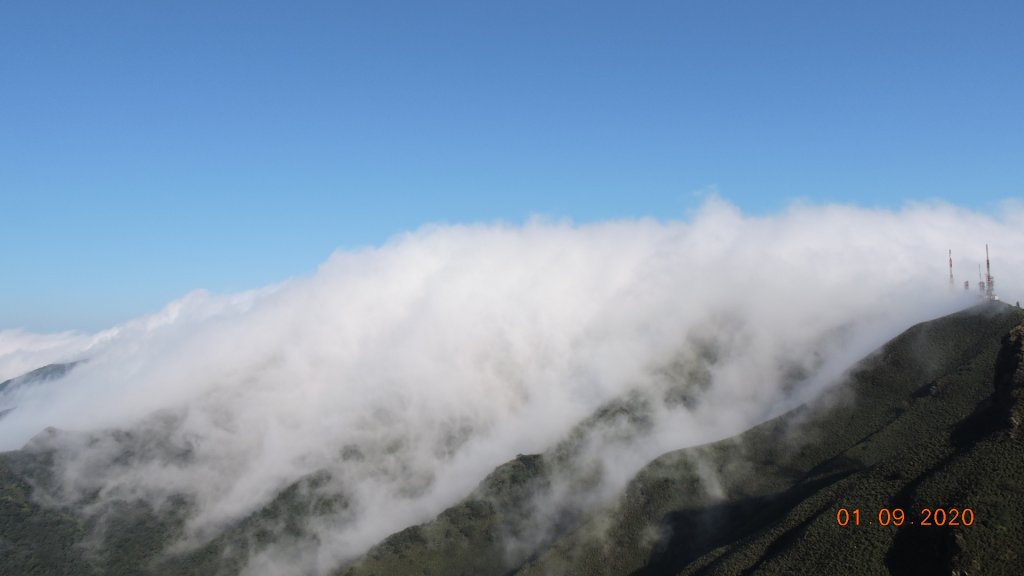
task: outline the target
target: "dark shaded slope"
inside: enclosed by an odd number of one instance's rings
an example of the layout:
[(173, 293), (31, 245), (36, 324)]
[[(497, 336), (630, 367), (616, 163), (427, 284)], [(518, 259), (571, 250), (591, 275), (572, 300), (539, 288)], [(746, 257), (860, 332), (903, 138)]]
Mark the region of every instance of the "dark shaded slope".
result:
[[(935, 573), (966, 568), (970, 573), (1019, 574), (1024, 505), (1020, 491), (1024, 469), (1021, 444), (988, 424), (997, 410), (990, 405), (1000, 338), (1024, 318), (1019, 310), (1000, 305), (988, 305), (911, 328), (861, 365), (848, 383), (812, 407), (774, 420), (729, 441), (668, 454), (652, 463), (631, 483), (619, 505), (599, 515), (518, 573), (523, 574), (650, 574)], [(921, 527), (922, 509), (971, 507), (977, 519), (973, 527)], [(902, 528), (879, 526), (880, 509), (904, 508), (908, 521)], [(861, 526), (838, 526), (835, 513), (842, 507), (861, 510)], [(705, 498), (696, 487), (712, 478), (720, 484), (717, 498)]]
[[(858, 366), (849, 381), (818, 401), (726, 441), (665, 454), (640, 471), (614, 506), (585, 518), (573, 517), (573, 509), (559, 529), (535, 539), (533, 553), (509, 546), (508, 525), (523, 531), (532, 525), (522, 517), (535, 503), (528, 494), (544, 494), (571, 447), (562, 446), (535, 460), (541, 463), (507, 494), (518, 494), (507, 508), (494, 503), (495, 486), (485, 481), (476, 495), (427, 524), (405, 530), (375, 547), (361, 562), (337, 572), (344, 575), (395, 574), (651, 575), (665, 574), (916, 573), (902, 568), (905, 559), (918, 560), (917, 531), (878, 526), (878, 510), (904, 507), (910, 520), (925, 507), (972, 507), (977, 519), (972, 536), (941, 536), (945, 528), (927, 533), (927, 538), (970, 548), (944, 563), (959, 566), (965, 557), (988, 556), (987, 549), (1008, 542), (1007, 521), (1024, 521), (1024, 505), (1016, 503), (1002, 511), (983, 497), (1017, 476), (1018, 446), (990, 436), (988, 429), (964, 436), (985, 409), (993, 390), (993, 372), (1003, 335), (1024, 319), (1022, 311), (999, 304), (988, 304), (911, 328)], [(605, 417), (625, 414), (635, 430), (644, 428), (643, 408), (628, 400), (605, 410)], [(835, 514), (839, 507), (861, 510), (862, 526), (838, 527)], [(1004, 554), (1004, 560), (982, 563), (989, 573), (1011, 573), (1016, 557)]]
[(990, 401), (981, 403), (975, 412), (955, 428), (952, 438), (957, 451), (924, 476), (909, 484), (897, 500), (906, 503), (935, 501), (941, 499), (958, 498), (975, 513), (985, 515), (978, 518), (976, 526), (929, 528), (918, 525), (902, 526), (886, 559), (894, 574), (913, 574), (923, 566), (934, 572), (975, 574), (1014, 570), (1017, 574), (1024, 571), (1024, 524), (1020, 511), (1024, 509), (1024, 443), (1020, 442), (1024, 389), (1024, 324), (1020, 324), (1004, 337), (995, 365), (994, 382), (995, 391)]
[(0, 574), (49, 575), (87, 576), (95, 573), (85, 560), (81, 549), (72, 545), (84, 537), (85, 531), (79, 521), (71, 515), (39, 505), (31, 500), (31, 487), (27, 481), (13, 471), (5, 459), (0, 459)]

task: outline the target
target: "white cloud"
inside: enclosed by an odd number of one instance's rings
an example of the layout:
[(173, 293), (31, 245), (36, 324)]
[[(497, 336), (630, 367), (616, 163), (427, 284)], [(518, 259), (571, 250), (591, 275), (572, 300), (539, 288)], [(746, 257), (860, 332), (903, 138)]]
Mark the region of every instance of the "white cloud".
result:
[(71, 430), (140, 426), (156, 410), (166, 411), (160, 427), (168, 442), (132, 466), (115, 465), (103, 442), (66, 451), (67, 488), (100, 482), (108, 498), (185, 492), (201, 505), (190, 526), (200, 536), (263, 505), (283, 486), (320, 469), (333, 471), (335, 489), (344, 489), (356, 505), (347, 521), (324, 521), (313, 568), (322, 570), (408, 524), (425, 520), (463, 496), (497, 465), (519, 454), (545, 450), (600, 405), (634, 388), (653, 387), (672, 361), (704, 366), (711, 381), (689, 410), (661, 410), (655, 436), (642, 450), (617, 448), (612, 489), (657, 452), (735, 434), (786, 406), (792, 373), (803, 373), (805, 390), (829, 385), (851, 363), (911, 323), (961, 308), (974, 300), (947, 288), (946, 249), (953, 248), (958, 284), (974, 278), (988, 241), (999, 289), (1017, 300), (1024, 289), (1024, 237), (1021, 205), (1011, 203), (998, 218), (943, 204), (911, 205), (897, 212), (841, 206), (795, 205), (780, 215), (754, 218), (713, 197), (686, 222), (620, 221), (579, 226), (535, 220), (520, 226), (435, 226), (397, 237), (381, 248), (336, 253), (311, 277), (227, 298), (194, 292), (161, 312), (94, 337), (0, 332), (0, 373), (12, 374), (65, 358), (90, 358), (61, 380), (26, 388), (11, 399), (19, 406), (0, 421), (0, 449), (17, 448), (48, 425)]
[(84, 349), (91, 338), (80, 333), (70, 332), (43, 335), (28, 333), (21, 330), (0, 330), (0, 382), (19, 376), (29, 371), (62, 359), (67, 358)]

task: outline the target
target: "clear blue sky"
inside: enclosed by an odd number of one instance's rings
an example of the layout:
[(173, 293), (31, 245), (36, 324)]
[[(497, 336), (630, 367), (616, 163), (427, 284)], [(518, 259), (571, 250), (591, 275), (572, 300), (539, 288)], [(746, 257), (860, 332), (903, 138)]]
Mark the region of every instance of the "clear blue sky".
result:
[(750, 213), (773, 212), (795, 198), (897, 207), (907, 200), (936, 198), (991, 211), (1000, 199), (1024, 196), (1024, 4), (1018, 1), (950, 2), (527, 1), (138, 2), (0, 1), (0, 328), (95, 330), (153, 310), (195, 288), (232, 292), (312, 272), (332, 250), (378, 243), (427, 222), (520, 221), (533, 213), (584, 221), (629, 216), (682, 217), (709, 187)]

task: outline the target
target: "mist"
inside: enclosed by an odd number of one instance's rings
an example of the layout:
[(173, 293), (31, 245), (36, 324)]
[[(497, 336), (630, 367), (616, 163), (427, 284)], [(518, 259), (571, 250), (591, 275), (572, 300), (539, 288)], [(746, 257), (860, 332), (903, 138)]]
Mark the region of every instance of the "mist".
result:
[[(178, 494), (195, 503), (182, 547), (201, 543), (271, 501), (283, 488), (319, 472), (329, 473), (316, 490), (346, 497), (349, 507), (310, 521), (311, 539), (252, 558), (249, 573), (275, 573), (283, 561), (322, 574), (396, 530), (429, 519), (468, 494), (494, 467), (519, 455), (548, 450), (603, 405), (634, 392), (654, 400), (652, 425), (641, 442), (605, 429), (588, 447), (604, 465), (603, 496), (618, 491), (641, 466), (660, 453), (734, 435), (835, 385), (852, 364), (909, 326), (977, 303), (977, 272), (989, 243), (997, 293), (1012, 304), (1024, 293), (1024, 207), (1009, 202), (996, 217), (940, 203), (909, 205), (899, 210), (795, 204), (777, 215), (750, 216), (714, 197), (684, 220), (622, 220), (581, 225), (539, 218), (517, 225), (427, 226), (371, 248), (335, 252), (313, 275), (239, 294), (190, 293), (158, 313), (94, 334), (35, 335), (17, 331), (0, 331), (0, 381), (52, 362), (81, 361), (65, 377), (0, 391), (0, 445), (3, 450), (45, 446), (60, 454), (57, 501), (71, 502), (100, 492), (94, 505), (140, 499), (159, 507)], [(127, 462), (117, 457), (125, 444), (101, 431), (130, 429), (141, 456)], [(660, 403), (665, 389), (684, 382), (687, 401)], [(955, 287), (948, 287), (947, 249), (953, 249)]]

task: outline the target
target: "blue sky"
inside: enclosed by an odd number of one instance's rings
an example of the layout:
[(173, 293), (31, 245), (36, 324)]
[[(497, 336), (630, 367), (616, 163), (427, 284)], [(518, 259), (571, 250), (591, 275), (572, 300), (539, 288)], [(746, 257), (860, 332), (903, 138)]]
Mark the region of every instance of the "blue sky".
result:
[(0, 328), (96, 330), (151, 311), (197, 287), (228, 293), (310, 273), (335, 249), (380, 244), (393, 235), (432, 222), (518, 222), (535, 213), (582, 222), (623, 217), (683, 218), (712, 190), (752, 215), (778, 211), (795, 199), (897, 208), (907, 201), (941, 199), (982, 211), (996, 211), (1001, 199), (1024, 197), (1024, 4), (1017, 2), (743, 2), (723, 1), (627, 2), (383, 1), (317, 2), (0, 2)]

